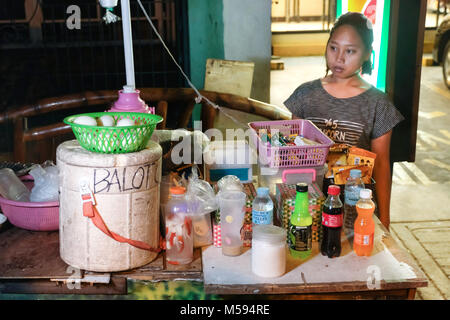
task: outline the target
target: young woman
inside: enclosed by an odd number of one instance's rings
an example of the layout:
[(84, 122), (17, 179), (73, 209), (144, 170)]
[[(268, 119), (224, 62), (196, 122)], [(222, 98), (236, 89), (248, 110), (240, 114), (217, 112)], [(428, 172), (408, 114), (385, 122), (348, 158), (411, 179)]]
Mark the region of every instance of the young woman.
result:
[(327, 68), (325, 77), (300, 85), (284, 103), (292, 113), (293, 117), (310, 120), (332, 139), (337, 143), (345, 143), (374, 152), (377, 156), (373, 173), (376, 189), (378, 210), (381, 222), (388, 228), (390, 223), (390, 216), (389, 212), (391, 187), (390, 156), (390, 145), (392, 130), (404, 118), (385, 94), (365, 81), (360, 75), (366, 73), (371, 74), (372, 66), (370, 59), (372, 51), (373, 34), (371, 22), (363, 15), (355, 12), (350, 12), (341, 16), (336, 22), (331, 30), (326, 49), (326, 62)]

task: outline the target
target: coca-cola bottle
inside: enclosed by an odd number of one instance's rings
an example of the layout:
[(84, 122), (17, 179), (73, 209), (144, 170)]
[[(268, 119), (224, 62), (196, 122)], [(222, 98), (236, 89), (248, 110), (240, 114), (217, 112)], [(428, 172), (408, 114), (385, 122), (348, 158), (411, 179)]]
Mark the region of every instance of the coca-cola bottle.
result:
[(331, 258), (340, 256), (341, 250), (341, 232), (343, 221), (343, 205), (339, 197), (340, 191), (340, 187), (336, 185), (330, 185), (328, 188), (328, 196), (323, 205), (322, 220), (323, 236), (321, 246), (321, 253)]

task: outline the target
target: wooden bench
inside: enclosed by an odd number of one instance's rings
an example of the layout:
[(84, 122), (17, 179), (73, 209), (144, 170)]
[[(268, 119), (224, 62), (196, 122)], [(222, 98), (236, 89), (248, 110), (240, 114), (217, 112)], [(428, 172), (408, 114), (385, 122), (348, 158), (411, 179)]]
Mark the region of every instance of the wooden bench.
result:
[[(55, 160), (56, 147), (62, 142), (74, 138), (71, 128), (62, 122), (65, 115), (80, 113), (103, 111), (110, 109), (111, 105), (118, 97), (118, 90), (105, 90), (101, 91), (91, 91), (57, 97), (42, 99), (33, 104), (10, 109), (0, 115), (0, 123), (11, 121), (13, 125), (13, 161), (41, 163), (46, 160)], [(164, 119), (157, 129), (167, 128), (168, 121), (174, 123), (170, 128), (187, 128), (190, 122), (195, 103), (196, 93), (192, 88), (140, 88), (140, 97), (150, 106), (155, 106), (156, 114), (161, 115)], [(252, 99), (235, 95), (202, 90), (201, 94), (219, 106), (261, 116), (271, 120), (291, 119), (291, 115), (283, 108)], [(202, 131), (213, 128), (216, 115), (219, 111), (202, 100)], [(41, 117), (41, 121), (50, 123), (33, 125), (33, 119)], [(174, 119), (175, 114), (179, 115)]]

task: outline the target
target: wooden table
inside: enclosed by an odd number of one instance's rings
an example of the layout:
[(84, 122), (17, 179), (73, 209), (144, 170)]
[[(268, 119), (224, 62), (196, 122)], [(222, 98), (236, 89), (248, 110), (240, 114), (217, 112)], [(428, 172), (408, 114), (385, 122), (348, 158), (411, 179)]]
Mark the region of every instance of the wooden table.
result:
[(318, 243), (314, 242), (311, 256), (307, 259), (302, 261), (291, 257), (287, 249), (286, 273), (281, 277), (269, 279), (256, 276), (251, 271), (251, 250), (246, 251), (238, 257), (227, 257), (222, 255), (220, 248), (208, 247), (203, 249), (202, 257), (203, 262), (204, 285), (206, 293), (212, 293), (232, 295), (260, 295), (266, 298), (301, 299), (414, 299), (417, 287), (427, 286), (427, 279), (408, 253), (401, 249), (376, 216), (374, 216), (376, 224), (374, 239), (374, 249), (370, 257), (358, 257), (352, 249), (353, 237), (352, 233), (346, 236), (343, 231), (341, 239), (342, 252), (340, 257), (331, 259), (321, 255)]
[[(188, 266), (175, 266), (165, 263), (164, 253), (147, 265), (130, 271), (101, 274), (79, 270), (65, 264), (59, 256), (59, 241), (58, 232), (33, 232), (10, 226), (0, 230), (0, 293), (71, 294), (127, 294), (127, 280), (160, 281), (188, 280), (203, 281), (206, 293), (220, 294), (225, 298), (323, 299), (385, 298), (404, 299), (414, 299), (416, 288), (427, 286), (427, 279), (414, 262), (409, 254), (399, 247), (386, 229), (376, 220), (375, 249), (371, 258), (359, 258), (351, 251), (351, 243), (343, 236), (341, 257), (334, 259), (325, 258), (319, 253), (317, 242), (314, 246), (312, 256), (304, 262), (297, 261), (288, 256), (287, 261), (287, 273), (282, 277), (268, 280), (254, 276), (250, 271), (250, 249), (238, 257), (226, 257), (221, 254), (221, 249), (210, 246), (195, 250), (195, 260)], [(372, 273), (380, 271), (380, 278)], [(376, 280), (371, 282), (367, 279)]]
[(150, 263), (142, 267), (124, 272), (104, 273), (99, 273), (82, 270), (69, 266), (59, 256), (59, 235), (58, 231), (46, 232), (38, 232), (25, 230), (14, 227), (10, 227), (5, 230), (0, 230), (0, 293), (33, 294), (127, 294), (127, 279), (153, 281), (170, 281), (178, 279), (196, 281), (202, 281), (201, 252), (200, 248), (194, 251), (194, 260), (190, 265), (180, 266), (166, 264), (164, 253), (160, 253), (157, 258)]

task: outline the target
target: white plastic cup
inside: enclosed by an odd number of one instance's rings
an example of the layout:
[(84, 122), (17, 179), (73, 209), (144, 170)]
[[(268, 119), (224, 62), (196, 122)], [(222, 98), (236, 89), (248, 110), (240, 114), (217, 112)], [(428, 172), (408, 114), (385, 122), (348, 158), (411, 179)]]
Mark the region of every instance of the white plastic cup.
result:
[(13, 170), (9, 168), (0, 169), (0, 193), (4, 198), (15, 201), (30, 202), (30, 192), (28, 188), (24, 184), (17, 176)]
[(238, 191), (223, 191), (218, 193), (218, 199), (220, 211), (221, 236), (222, 248), (222, 254), (229, 256), (237, 256), (241, 254), (243, 243), (240, 232), (243, 225), (244, 217), (245, 213), (246, 195), (244, 192)]

